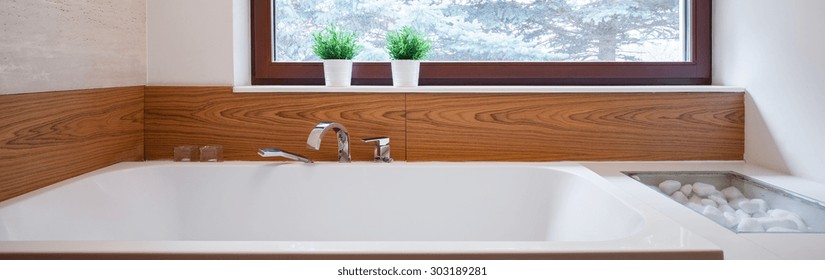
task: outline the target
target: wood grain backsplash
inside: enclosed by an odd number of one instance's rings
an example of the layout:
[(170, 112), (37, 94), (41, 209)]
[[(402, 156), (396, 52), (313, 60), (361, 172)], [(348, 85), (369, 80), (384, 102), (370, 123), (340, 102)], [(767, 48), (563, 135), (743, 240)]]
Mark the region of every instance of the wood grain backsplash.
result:
[(123, 161), (143, 161), (143, 104), (144, 86), (129, 87), (51, 92), (13, 95), (0, 95), (0, 201), (94, 170)]
[(391, 138), (391, 156), (397, 160), (405, 160), (405, 142), (404, 94), (350, 93), (233, 93), (231, 87), (146, 87), (146, 159), (172, 159), (174, 146), (183, 145), (196, 145), (219, 144), (224, 145), (224, 160), (280, 160), (276, 158), (262, 159), (256, 154), (259, 148), (274, 147), (303, 155), (319, 161), (337, 161), (337, 142), (333, 132), (325, 135), (320, 151), (309, 150), (306, 146), (307, 137), (312, 128), (321, 121), (340, 122), (346, 126), (350, 134), (350, 143), (353, 160), (360, 161), (372, 160), (374, 143), (362, 143), (359, 139), (372, 137), (387, 136)]
[(407, 98), (407, 156), (409, 161), (531, 161), (688, 160), (742, 160), (744, 152), (744, 94), (708, 93), (564, 93), (554, 94), (410, 94)]
[(626, 160), (742, 160), (744, 151), (744, 93), (566, 93), (540, 94), (346, 93), (232, 93), (231, 87), (146, 87), (146, 159), (171, 159), (174, 146), (191, 144), (195, 145), (224, 144), (226, 160), (274, 160), (260, 158), (255, 154), (259, 147), (276, 147), (304, 155), (316, 160), (331, 161), (336, 159), (335, 137), (327, 135), (320, 151), (309, 151), (305, 145), (307, 136), (314, 125), (321, 121), (341, 122), (350, 129), (353, 160), (371, 160), (373, 145), (359, 142), (358, 138), (391, 136), (392, 155), (396, 160), (419, 161), (549, 161), (568, 160), (591, 161)]

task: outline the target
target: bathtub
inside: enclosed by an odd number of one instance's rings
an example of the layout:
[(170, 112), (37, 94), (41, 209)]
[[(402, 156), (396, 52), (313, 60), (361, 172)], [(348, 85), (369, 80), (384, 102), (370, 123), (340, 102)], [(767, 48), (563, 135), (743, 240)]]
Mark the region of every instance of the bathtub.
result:
[(198, 163), (143, 162), (116, 164), (0, 203), (0, 258), (239, 258), (246, 259), (383, 258), (506, 259), (715, 258), (723, 257), (719, 248), (637, 201), (588, 169), (576, 163), (318, 163), (314, 164), (254, 162)]

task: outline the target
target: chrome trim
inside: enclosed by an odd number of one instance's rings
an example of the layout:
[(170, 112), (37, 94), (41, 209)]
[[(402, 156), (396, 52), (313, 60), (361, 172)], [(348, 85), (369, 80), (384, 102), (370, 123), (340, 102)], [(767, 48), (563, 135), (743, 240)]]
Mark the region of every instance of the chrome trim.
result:
[(394, 160), (390, 156), (390, 137), (376, 137), (372, 138), (360, 139), (364, 142), (368, 143), (370, 142), (375, 143), (374, 156), (374, 162), (379, 162), (390, 163)]
[(265, 158), (270, 157), (281, 157), (289, 159), (306, 163), (313, 163), (313, 161), (307, 157), (275, 148), (262, 148), (258, 150), (258, 155)]
[(330, 130), (336, 131), (338, 144), (338, 162), (351, 162), (351, 158), (349, 150), (349, 136), (346, 128), (341, 124), (333, 122), (321, 122), (312, 129), (307, 139), (307, 147), (314, 150), (320, 150), (320, 147), (323, 136)]

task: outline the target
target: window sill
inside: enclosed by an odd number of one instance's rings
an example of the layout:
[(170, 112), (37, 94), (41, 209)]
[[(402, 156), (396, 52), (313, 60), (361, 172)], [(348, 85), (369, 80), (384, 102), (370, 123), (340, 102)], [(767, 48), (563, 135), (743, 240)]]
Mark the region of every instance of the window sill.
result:
[(327, 87), (323, 86), (235, 86), (232, 90), (236, 93), (333, 93), (349, 92), (370, 93), (583, 93), (587, 92), (602, 93), (635, 93), (639, 92), (652, 93), (700, 93), (717, 92), (734, 93), (745, 92), (745, 88), (729, 86), (428, 86), (408, 87), (374, 86)]

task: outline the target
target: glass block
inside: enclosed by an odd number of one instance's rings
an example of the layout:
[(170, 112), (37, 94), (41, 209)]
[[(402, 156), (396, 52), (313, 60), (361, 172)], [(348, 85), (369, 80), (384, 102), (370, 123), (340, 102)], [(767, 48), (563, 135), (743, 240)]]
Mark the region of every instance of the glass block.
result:
[(207, 145), (200, 148), (200, 162), (223, 162), (223, 145)]
[(181, 146), (176, 146), (174, 149), (174, 161), (179, 162), (189, 162), (198, 159), (198, 147), (193, 145), (183, 145)]

